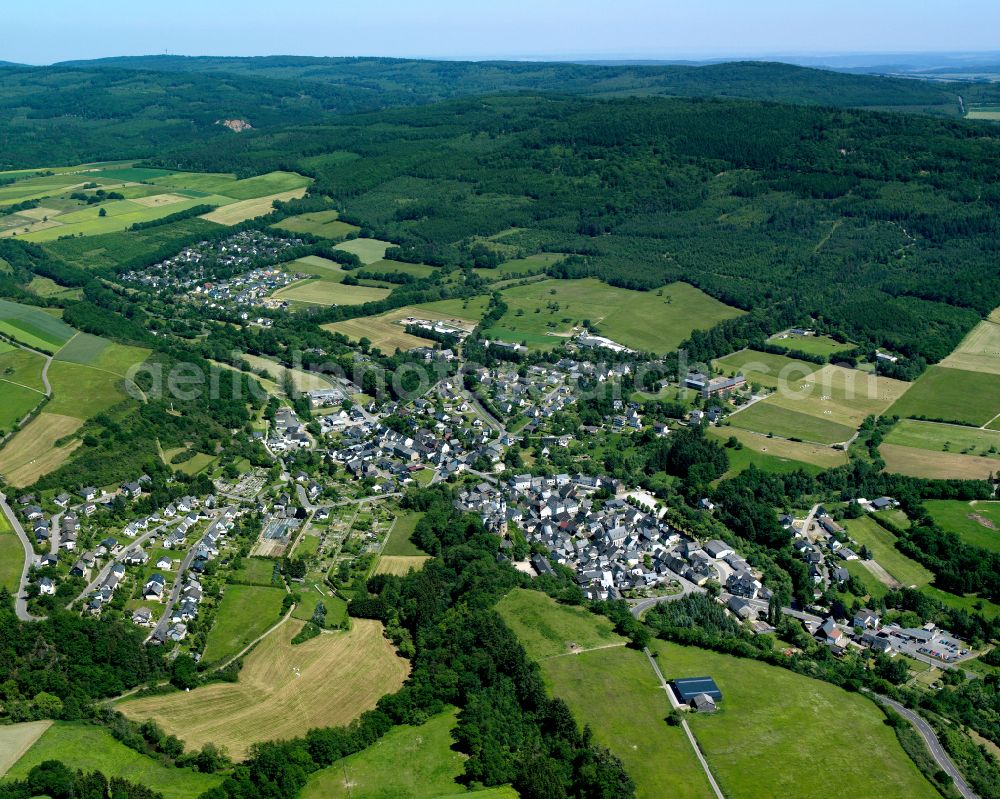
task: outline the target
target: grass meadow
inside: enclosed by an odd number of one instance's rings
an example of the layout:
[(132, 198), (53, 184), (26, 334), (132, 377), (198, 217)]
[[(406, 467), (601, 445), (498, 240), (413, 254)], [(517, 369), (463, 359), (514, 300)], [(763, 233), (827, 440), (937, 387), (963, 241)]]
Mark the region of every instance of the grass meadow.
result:
[(76, 331), (61, 320), (36, 307), (17, 304), (6, 300), (0, 300), (0, 333), (30, 347), (50, 353), (54, 353), (72, 337)]
[(819, 365), (781, 355), (772, 354), (750, 349), (745, 349), (713, 361), (713, 366), (728, 376), (738, 373), (744, 374), (749, 382), (770, 388), (774, 388), (789, 382), (796, 382), (819, 370)]
[(0, 512), (0, 587), (5, 588), (12, 593), (16, 593), (19, 585), (25, 554), (20, 540), (13, 531), (5, 515)]
[(357, 238), (335, 245), (337, 249), (356, 255), (365, 264), (372, 264), (384, 260), (387, 248), (394, 246), (391, 242), (382, 241), (377, 239), (363, 238)]
[(845, 528), (849, 536), (870, 550), (875, 561), (886, 569), (892, 577), (904, 586), (911, 587), (922, 587), (929, 584), (933, 578), (933, 574), (923, 566), (900, 552), (895, 546), (896, 537), (868, 516), (844, 521)]
[(707, 428), (707, 435), (724, 441), (733, 436), (743, 445), (740, 449), (727, 448), (729, 467), (728, 476), (741, 472), (751, 465), (763, 470), (780, 473), (793, 472), (800, 469), (812, 474), (817, 474), (823, 470), (846, 464), (848, 459), (845, 451), (817, 445), (774, 438), (744, 429), (728, 426)]
[(982, 501), (968, 502), (957, 500), (927, 500), (923, 503), (931, 516), (941, 527), (958, 535), (964, 543), (982, 548), (1000, 554), (1000, 502), (986, 502)]
[(531, 658), (539, 661), (569, 653), (577, 649), (590, 649), (613, 646), (624, 646), (625, 640), (614, 632), (612, 624), (604, 617), (593, 614), (583, 608), (559, 604), (543, 593), (524, 589), (515, 589), (502, 599), (496, 608), (507, 624), (515, 633)]
[(854, 345), (839, 342), (827, 336), (819, 335), (804, 336), (800, 335), (788, 334), (787, 336), (777, 335), (767, 340), (769, 344), (812, 355), (830, 358), (835, 361), (837, 354), (854, 349)]
[(907, 419), (903, 419), (891, 429), (884, 441), (894, 445), (924, 449), (929, 451), (982, 456), (994, 459), (1000, 459), (1000, 431)]
[(395, 521), (389, 538), (381, 554), (389, 556), (425, 556), (429, 554), (422, 550), (411, 540), (411, 536), (423, 514), (419, 512), (400, 512)]
[(64, 463), (81, 442), (77, 440), (69, 440), (59, 446), (58, 441), (72, 435), (83, 423), (81, 419), (65, 415), (50, 413), (46, 410), (42, 412), (14, 436), (0, 452), (0, 473), (12, 487), (20, 488), (33, 484), (40, 477), (56, 469)]
[(879, 452), (885, 463), (886, 471), (917, 477), (931, 479), (985, 479), (999, 471), (997, 463), (993, 458), (944, 452), (937, 452), (927, 449), (898, 445), (885, 442), (879, 448)]
[(303, 214), (287, 218), (276, 224), (272, 227), (291, 232), (305, 233), (333, 240), (340, 240), (360, 229), (355, 226), (339, 221), (339, 212), (335, 210), (329, 210)]
[(941, 420), (978, 427), (986, 424), (1000, 413), (1000, 374), (968, 371), (936, 365), (931, 367), (912, 384), (911, 388), (888, 409), (887, 414), (905, 417)]
[(223, 596), (216, 621), (208, 636), (204, 656), (206, 663), (223, 661), (235, 655), (279, 620), (285, 592), (279, 588), (237, 585), (228, 585)]
[(1000, 322), (987, 319), (978, 324), (965, 338), (954, 351), (940, 362), (942, 367), (1000, 375)]

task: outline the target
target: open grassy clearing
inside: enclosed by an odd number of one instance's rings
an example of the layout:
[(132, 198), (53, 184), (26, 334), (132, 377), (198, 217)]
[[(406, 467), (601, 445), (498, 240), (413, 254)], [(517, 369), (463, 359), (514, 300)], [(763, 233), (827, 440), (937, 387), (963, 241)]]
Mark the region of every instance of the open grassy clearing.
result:
[[(19, 538), (9, 528), (5, 517), (0, 523), (0, 588), (4, 588), (12, 594), (16, 593), (19, 585), (24, 558), (24, 550)], [(5, 728), (0, 727), (0, 733)]]
[(904, 417), (935, 419), (976, 426), (984, 425), (1000, 413), (1000, 374), (968, 371), (936, 365), (932, 366), (913, 383), (910, 389), (889, 408), (888, 414)]
[(474, 273), (489, 279), (497, 280), (537, 273), (543, 271), (552, 265), (558, 263), (566, 258), (565, 254), (557, 253), (539, 253), (522, 258), (506, 261), (496, 268), (476, 269)]
[(0, 380), (21, 385), (40, 393), (44, 393), (44, 383), (42, 376), (45, 360), (43, 355), (4, 344), (4, 351), (0, 352)]
[(822, 335), (814, 335), (806, 336), (790, 334), (786, 336), (776, 335), (767, 340), (769, 344), (817, 356), (834, 358), (837, 354), (854, 349), (854, 345), (839, 342), (832, 338)]
[(586, 321), (597, 327), (601, 334), (629, 347), (661, 354), (675, 348), (695, 329), (707, 329), (722, 321), (739, 316), (742, 312), (721, 303), (688, 284), (674, 283), (654, 291), (643, 292), (617, 288), (592, 278), (569, 280), (550, 279), (505, 289), (502, 296), (510, 309), (486, 335), (506, 340), (527, 341), (531, 347), (544, 349), (560, 343), (556, 334), (566, 335)]
[(250, 178), (239, 180), (232, 174), (179, 172), (150, 177), (149, 182), (159, 186), (210, 194), (219, 194), (238, 200), (247, 200), (290, 191), (307, 187), (311, 182), (310, 178), (295, 173), (278, 171)]
[(322, 279), (309, 279), (296, 282), (275, 292), (272, 296), (274, 299), (297, 303), (326, 306), (345, 305), (359, 305), (384, 299), (390, 294), (390, 290), (369, 286), (349, 285)]
[(125, 399), (125, 395), (119, 387), (123, 382), (121, 376), (107, 371), (74, 363), (59, 361), (53, 361), (48, 370), (48, 376), (52, 386), (53, 396), (46, 408), (47, 413), (66, 415), (85, 420)]
[(279, 620), (285, 593), (281, 588), (235, 585), (228, 585), (225, 589), (215, 624), (209, 634), (203, 659), (208, 663), (223, 661), (235, 655)]
[(442, 799), (449, 796), (476, 799), (517, 799), (517, 794), (508, 786), (469, 793), (457, 780), (463, 772), (464, 755), (452, 749), (452, 731), (458, 722), (456, 710), (449, 710), (416, 727), (406, 726), (395, 728), (368, 748), (313, 774), (300, 795), (301, 799)]
[(74, 417), (50, 413), (46, 410), (40, 414), (14, 436), (0, 451), (0, 472), (11, 486), (18, 488), (33, 484), (37, 479), (61, 466), (80, 444), (79, 440), (68, 441), (62, 446), (56, 446), (59, 440), (71, 435), (82, 425), (82, 420)]
[(885, 463), (886, 471), (917, 477), (932, 479), (987, 479), (990, 475), (1000, 471), (996, 462), (993, 458), (944, 452), (939, 452), (887, 443), (883, 443), (879, 448), (879, 452)]
[(732, 415), (728, 421), (731, 426), (780, 437), (829, 445), (848, 441), (854, 434), (854, 428), (805, 413), (783, 407), (772, 402), (768, 399), (757, 403), (746, 409)]
[(401, 273), (411, 275), (416, 278), (424, 278), (429, 276), (434, 273), (435, 268), (424, 264), (415, 264), (389, 260), (381, 260), (364, 266), (362, 271), (383, 274)]
[(927, 450), (934, 452), (943, 452), (968, 455), (979, 455), (1000, 460), (1000, 431), (907, 419), (903, 419), (893, 427), (884, 440), (890, 444)]
[(224, 205), (209, 213), (203, 214), (200, 218), (219, 224), (228, 225), (233, 225), (268, 214), (272, 211), (274, 202), (278, 201), (285, 202), (303, 197), (306, 192), (305, 187), (279, 193), (239, 201)]
[(894, 546), (896, 538), (872, 519), (867, 517), (861, 517), (857, 519), (845, 520), (843, 524), (848, 534), (860, 544), (868, 547), (875, 561), (885, 568), (898, 582), (907, 587), (921, 587), (930, 583), (934, 575), (922, 565), (904, 555)]
[(44, 398), (44, 394), (32, 389), (6, 381), (0, 380), (0, 435), (14, 429), (20, 421), (34, 409)]
[(954, 351), (941, 361), (940, 365), (944, 367), (977, 372), (985, 372), (993, 374), (1000, 374), (1000, 322), (988, 319), (977, 325), (965, 338)]
[(273, 578), (276, 561), (268, 558), (254, 557), (246, 557), (242, 559), (240, 568), (234, 571), (231, 576), (231, 581), (235, 583), (246, 583), (254, 585), (270, 587), (274, 585)]
[(430, 557), (428, 556), (410, 556), (397, 555), (393, 556), (381, 556), (373, 574), (386, 574), (404, 576), (412, 570), (419, 571)]
[(384, 352), (391, 353), (397, 349), (406, 350), (430, 345), (434, 342), (407, 333), (401, 321), (409, 317), (421, 318), (436, 321), (448, 321), (464, 325), (471, 329), (481, 317), (488, 302), (487, 297), (474, 297), (467, 300), (449, 300), (404, 307), (371, 317), (363, 317), (325, 325), (323, 329), (341, 334), (354, 341), (366, 338), (371, 344)]
[(390, 242), (367, 238), (358, 238), (337, 244), (336, 248), (355, 255), (365, 264), (372, 264), (385, 259), (386, 250), (394, 245)]
[(751, 349), (745, 349), (714, 361), (713, 366), (721, 370), (727, 376), (739, 373), (744, 374), (749, 382), (771, 388), (797, 382), (819, 370), (819, 365), (785, 356), (766, 353)]
[(318, 374), (297, 369), (289, 369), (265, 357), (242, 354), (242, 359), (246, 361), (256, 370), (263, 370), (281, 388), (286, 374), (290, 375), (295, 390), (302, 392), (330, 388), (331, 383)]
[[(877, 705), (859, 694), (773, 666), (708, 651), (656, 641), (649, 647), (658, 653), (660, 667), (666, 678), (711, 675), (724, 695), (717, 714), (694, 714), (688, 721), (727, 799), (770, 799), (781, 796), (799, 799), (828, 799), (833, 796), (891, 799), (933, 799), (939, 795), (906, 755)], [(817, 768), (817, 743), (823, 750), (836, 751), (844, 767), (831, 774), (830, 768)]]
[(121, 777), (163, 794), (166, 799), (194, 799), (222, 782), (222, 776), (197, 773), (191, 770), (164, 766), (156, 760), (138, 753), (114, 739), (106, 729), (100, 726), (77, 723), (54, 722), (6, 774), (6, 779), (23, 779), (34, 766), (48, 760), (60, 760), (71, 769), (100, 770), (108, 777)]
[(774, 438), (747, 430), (730, 426), (708, 428), (706, 433), (725, 442), (731, 435), (744, 445), (741, 449), (727, 449), (730, 465), (730, 474), (741, 472), (751, 464), (768, 471), (781, 472), (791, 472), (801, 468), (810, 473), (817, 473), (822, 470), (836, 467), (847, 463), (847, 454), (843, 450)]
[(543, 593), (524, 589), (514, 589), (498, 603), (497, 610), (525, 648), (530, 658), (540, 661), (576, 651), (624, 644), (625, 640), (616, 634), (609, 620), (591, 613), (583, 608), (559, 604)]
[(52, 721), (36, 721), (0, 726), (0, 779), (4, 776), (8, 770), (38, 739), (51, 725)]
[(396, 518), (389, 538), (381, 553), (385, 556), (424, 556), (428, 554), (422, 550), (411, 540), (411, 536), (424, 513), (418, 512), (401, 512)]
[[(246, 658), (238, 683), (205, 685), (192, 691), (123, 702), (116, 707), (135, 720), (151, 718), (192, 746), (200, 746), (210, 741), (223, 746), (236, 758), (243, 758), (253, 742), (303, 735), (309, 728), (344, 725), (374, 706), (379, 698), (400, 688), (408, 672), (408, 662), (397, 656), (378, 622), (356, 619), (350, 631), (324, 634), (293, 647), (291, 640), (303, 625), (298, 621), (288, 621), (263, 640)], [(250, 589), (258, 591), (277, 591), (273, 589)]]
[(317, 278), (339, 283), (343, 280), (347, 273), (340, 264), (319, 256), (312, 255), (301, 258), (286, 265), (285, 269), (290, 272), (307, 274)]
[(272, 226), (290, 232), (305, 233), (333, 240), (339, 240), (360, 229), (355, 226), (339, 221), (339, 212), (335, 210), (330, 210), (303, 214), (287, 218)]
[(68, 288), (58, 284), (49, 278), (36, 276), (29, 282), (27, 287), (29, 291), (43, 298), (58, 297), (65, 299), (74, 299), (79, 297), (82, 293), (81, 289)]
[(15, 303), (0, 299), (0, 333), (28, 346), (48, 352), (54, 352), (71, 338), (76, 332), (73, 328), (39, 308)]
[(1000, 502), (987, 502), (983, 501), (969, 502), (957, 500), (925, 500), (924, 505), (935, 521), (946, 530), (956, 533), (965, 543), (995, 552), (1000, 552)]

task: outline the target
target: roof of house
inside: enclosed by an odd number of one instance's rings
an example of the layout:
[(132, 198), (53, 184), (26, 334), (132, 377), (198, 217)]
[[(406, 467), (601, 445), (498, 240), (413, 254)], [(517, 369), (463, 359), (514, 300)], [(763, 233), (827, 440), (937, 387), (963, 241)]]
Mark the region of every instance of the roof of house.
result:
[(693, 678), (681, 678), (671, 681), (681, 701), (688, 703), (701, 694), (705, 694), (717, 701), (722, 699), (722, 692), (711, 677), (697, 677)]

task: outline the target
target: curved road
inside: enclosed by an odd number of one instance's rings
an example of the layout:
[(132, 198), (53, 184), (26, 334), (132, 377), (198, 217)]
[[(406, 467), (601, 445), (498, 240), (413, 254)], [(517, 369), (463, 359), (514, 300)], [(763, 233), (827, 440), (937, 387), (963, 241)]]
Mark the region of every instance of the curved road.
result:
[(27, 609), (26, 590), (30, 569), (35, 556), (34, 550), (31, 542), (13, 511), (7, 503), (5, 494), (0, 493), (0, 508), (20, 540), (25, 553), (21, 576), (15, 596), (15, 609), (17, 617), (23, 621), (42, 621), (45, 617), (37, 617), (29, 613)]
[(964, 799), (979, 799), (966, 782), (964, 778), (941, 744), (932, 727), (920, 716), (893, 699), (864, 690), (874, 701), (887, 705), (913, 725), (917, 730), (925, 742), (933, 758), (938, 764), (953, 780), (955, 786)]
[(693, 593), (701, 593), (706, 590), (700, 587), (688, 580), (675, 573), (671, 573), (672, 575), (671, 579), (676, 580), (682, 587), (681, 592), (674, 594), (643, 599), (635, 603), (631, 609), (631, 613), (635, 618), (640, 619), (644, 613), (656, 605), (661, 603), (679, 600)]

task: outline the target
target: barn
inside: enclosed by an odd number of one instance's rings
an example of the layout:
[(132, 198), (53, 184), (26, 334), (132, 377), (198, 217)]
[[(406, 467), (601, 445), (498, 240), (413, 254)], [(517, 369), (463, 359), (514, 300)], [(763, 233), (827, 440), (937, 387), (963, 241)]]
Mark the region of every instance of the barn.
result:
[(716, 702), (722, 700), (722, 694), (712, 677), (705, 677), (683, 678), (673, 680), (672, 685), (675, 693), (680, 701), (685, 704), (691, 704), (697, 696), (706, 695)]

